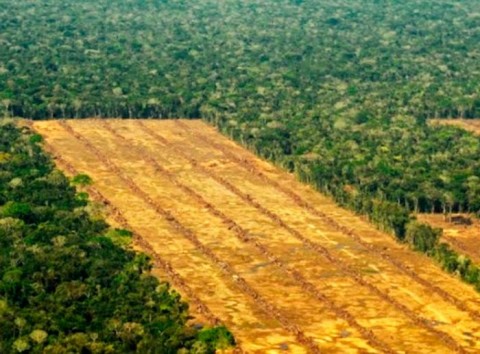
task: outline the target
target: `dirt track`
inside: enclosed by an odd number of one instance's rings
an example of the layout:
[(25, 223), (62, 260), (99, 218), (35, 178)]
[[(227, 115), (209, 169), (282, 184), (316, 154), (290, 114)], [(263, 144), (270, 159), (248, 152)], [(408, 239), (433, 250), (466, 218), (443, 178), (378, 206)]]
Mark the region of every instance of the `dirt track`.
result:
[(258, 159), (199, 121), (76, 120), (35, 122), (33, 127), (44, 136), (60, 167), (72, 174), (80, 172), (89, 174), (96, 182), (90, 190), (92, 197), (107, 205), (113, 222), (134, 230), (140, 246), (152, 255), (161, 277), (166, 277), (190, 302), (199, 319), (213, 323), (223, 322), (232, 330), (245, 352), (328, 352), (337, 353), (376, 352), (443, 353), (480, 351), (480, 297), (473, 289), (443, 272), (427, 258), (407, 250), (360, 218), (338, 207), (330, 200), (298, 182), (291, 176)]

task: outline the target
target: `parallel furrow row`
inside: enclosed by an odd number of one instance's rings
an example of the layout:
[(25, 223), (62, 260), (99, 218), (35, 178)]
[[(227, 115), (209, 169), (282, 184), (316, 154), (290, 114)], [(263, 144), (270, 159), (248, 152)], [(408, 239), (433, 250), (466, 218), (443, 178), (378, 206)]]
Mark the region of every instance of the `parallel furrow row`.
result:
[[(463, 353), (461, 346), (449, 335), (434, 328), (427, 319), (423, 318), (366, 280), (358, 271), (334, 256), (324, 247), (308, 239), (297, 230), (289, 226), (275, 213), (267, 209), (224, 179), (198, 164), (179, 149), (171, 147), (178, 155), (182, 156), (200, 170), (224, 186), (243, 200), (254, 207), (292, 235), (310, 249), (319, 254), (358, 284), (365, 287), (372, 293), (384, 300), (408, 317), (412, 322), (439, 337), (448, 347)], [(298, 271), (291, 269), (269, 252), (265, 246), (249, 236), (245, 230), (232, 220), (216, 209), (188, 187), (181, 184), (167, 171), (159, 166), (157, 162), (148, 156), (148, 151), (141, 150), (143, 156), (149, 160), (156, 170), (161, 170), (163, 174), (170, 174), (169, 179), (176, 185), (187, 193), (191, 195), (214, 214), (218, 216), (226, 223), (241, 237), (243, 241), (251, 243), (278, 266), (285, 270), (301, 284), (304, 290), (324, 301), (325, 296), (317, 292), (315, 286), (304, 278)], [(151, 132), (142, 122), (138, 122), (145, 132), (169, 148), (171, 144), (158, 134)], [(358, 324), (352, 315), (342, 310), (349, 319), (354, 321), (351, 325), (357, 327), (363, 335), (370, 339), (373, 333)], [(105, 127), (114, 134), (118, 139), (126, 139), (105, 123)], [(382, 351), (386, 348), (385, 344), (378, 339), (374, 337), (376, 345), (383, 345)], [(332, 308), (340, 308), (331, 303)]]
[[(186, 282), (174, 269), (170, 263), (163, 259), (159, 255), (147, 241), (131, 226), (118, 208), (99, 191), (95, 188), (90, 186), (86, 188), (89, 195), (96, 201), (108, 206), (110, 216), (120, 225), (127, 230), (131, 230), (134, 234), (134, 241), (153, 258), (154, 265), (165, 273), (174, 287), (182, 292), (188, 297), (189, 303), (195, 306), (197, 312), (203, 316), (211, 326), (223, 325), (222, 321), (212, 313), (210, 309), (198, 298), (193, 290), (188, 286)], [(67, 171), (70, 175), (77, 175), (78, 171), (68, 162), (49, 144), (44, 141), (44, 145), (48, 151), (52, 153), (58, 164)], [(236, 339), (237, 344), (234, 353), (244, 353), (240, 341)]]
[[(462, 301), (444, 290), (421, 277), (417, 273), (389, 255), (385, 250), (370, 243), (366, 242), (356, 233), (347, 227), (338, 223), (335, 219), (320, 211), (302, 198), (298, 194), (283, 186), (267, 176), (256, 167), (254, 162), (248, 159), (243, 159), (230, 152), (226, 148), (203, 135), (199, 134), (191, 134), (208, 145), (222, 152), (227, 158), (272, 186), (290, 198), (294, 203), (308, 211), (312, 215), (316, 216), (324, 221), (326, 225), (346, 235), (363, 247), (368, 250), (370, 254), (379, 256), (386, 261), (418, 283), (438, 295), (444, 300), (452, 304), (460, 310), (467, 313), (475, 320), (480, 320), (480, 312), (469, 309)], [(182, 122), (177, 120), (177, 125), (181, 127), (184, 131), (190, 134), (190, 129)]]
[(201, 243), (193, 231), (186, 227), (181, 223), (168, 211), (164, 209), (157, 203), (145, 192), (136, 185), (131, 178), (127, 176), (114, 164), (83, 136), (75, 131), (67, 122), (61, 120), (60, 124), (68, 133), (79, 141), (96, 156), (99, 161), (100, 161), (115, 174), (137, 195), (143, 200), (160, 216), (166, 219), (173, 228), (181, 234), (195, 246), (199, 251), (222, 271), (226, 275), (235, 280), (237, 287), (252, 299), (261, 310), (268, 316), (272, 317), (280, 323), (286, 330), (295, 335), (298, 341), (313, 353), (320, 353), (320, 349), (312, 338), (304, 334), (302, 330), (295, 324), (290, 321), (278, 308), (263, 298), (245, 279), (235, 272), (232, 266), (228, 263), (218, 258), (210, 248)]
[(351, 314), (335, 304), (317, 289), (314, 284), (305, 279), (303, 275), (296, 270), (288, 266), (277, 257), (270, 252), (267, 247), (250, 236), (248, 232), (239, 225), (233, 220), (220, 211), (193, 190), (180, 182), (168, 171), (159, 165), (157, 161), (153, 159), (145, 149), (135, 147), (132, 142), (121, 135), (105, 122), (103, 126), (118, 138), (129, 143), (129, 146), (136, 149), (153, 168), (157, 172), (167, 177), (176, 186), (197, 201), (199, 204), (221, 220), (227, 226), (229, 230), (233, 231), (238, 239), (245, 243), (250, 244), (256, 248), (260, 253), (297, 282), (304, 291), (323, 303), (338, 317), (347, 321), (352, 327), (356, 328), (369, 343), (373, 347), (387, 353), (393, 353), (393, 351), (387, 344), (382, 341), (370, 330), (360, 325)]

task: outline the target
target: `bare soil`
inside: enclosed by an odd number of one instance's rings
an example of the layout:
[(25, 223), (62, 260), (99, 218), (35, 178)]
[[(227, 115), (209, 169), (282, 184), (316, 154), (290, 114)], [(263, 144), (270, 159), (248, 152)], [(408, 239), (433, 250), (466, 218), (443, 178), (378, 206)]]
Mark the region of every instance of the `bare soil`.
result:
[(333, 201), (297, 181), (294, 177), (261, 160), (201, 121), (173, 120), (93, 120), (83, 120), (34, 122), (33, 127), (45, 137), (47, 148), (55, 155), (58, 166), (70, 174), (87, 173), (95, 182), (89, 191), (93, 199), (106, 205), (110, 220), (135, 232), (138, 247), (153, 256), (157, 276), (169, 281), (190, 303), (197, 321), (211, 324), (225, 323), (240, 342), (238, 350), (253, 353), (317, 353), (425, 353), (480, 352), (480, 296), (469, 286), (443, 271), (429, 259), (398, 244), (392, 237), (377, 230), (363, 219), (335, 205)]

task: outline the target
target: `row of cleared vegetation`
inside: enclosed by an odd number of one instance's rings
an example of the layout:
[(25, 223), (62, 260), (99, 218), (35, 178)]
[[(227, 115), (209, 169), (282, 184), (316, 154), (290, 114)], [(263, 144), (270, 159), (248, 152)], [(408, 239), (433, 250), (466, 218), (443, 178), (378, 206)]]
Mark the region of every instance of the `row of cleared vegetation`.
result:
[(184, 352), (213, 353), (217, 347), (225, 347), (233, 344), (233, 338), (223, 326), (202, 330), (189, 324), (188, 306), (167, 284), (150, 275), (151, 263), (148, 257), (128, 249), (131, 233), (126, 230), (110, 228), (101, 217), (93, 217), (87, 212), (91, 209), (86, 194), (77, 193), (72, 184), (88, 184), (91, 180), (85, 175), (75, 176), (71, 181), (55, 168), (51, 160), (42, 150), (39, 144), (41, 137), (32, 133), (28, 128), (19, 128), (11, 123), (3, 123), (0, 128), (0, 353), (22, 352), (37, 353), (110, 353), (127, 352), (150, 353), (171, 353)]
[[(480, 291), (480, 267), (472, 262), (470, 258), (460, 253), (445, 242), (441, 242), (442, 229), (433, 227), (428, 224), (419, 221), (405, 206), (383, 199), (371, 199), (356, 192), (352, 193), (348, 188), (329, 190), (323, 190), (320, 185), (307, 181), (318, 189), (331, 195), (340, 205), (350, 209), (359, 214), (367, 216), (370, 221), (383, 231), (392, 234), (398, 242), (407, 244), (412, 249), (435, 259), (444, 270), (456, 275)], [(242, 164), (253, 173), (259, 173), (249, 163), (224, 151), (230, 157)], [(349, 234), (355, 233), (351, 230), (342, 227), (334, 220), (329, 218), (328, 222), (335, 228)], [(284, 191), (301, 205), (305, 206), (303, 201), (299, 200), (297, 195), (290, 191)], [(221, 148), (207, 138), (203, 137), (207, 143), (218, 148)], [(456, 216), (456, 218), (468, 223), (470, 219)], [(309, 210), (316, 210), (311, 206), (307, 206)], [(315, 212), (322, 217), (326, 217), (321, 213)], [(356, 241), (362, 238), (356, 235)], [(278, 184), (276, 188), (281, 188)]]

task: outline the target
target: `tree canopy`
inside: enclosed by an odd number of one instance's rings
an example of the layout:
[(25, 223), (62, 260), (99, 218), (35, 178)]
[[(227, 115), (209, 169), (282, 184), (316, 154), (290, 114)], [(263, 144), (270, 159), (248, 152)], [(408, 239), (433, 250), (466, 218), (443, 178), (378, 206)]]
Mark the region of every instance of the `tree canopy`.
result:
[[(76, 197), (76, 192), (66, 177), (54, 167), (49, 157), (43, 153), (36, 137), (26, 128), (18, 128), (9, 123), (0, 125), (0, 211), (0, 353), (7, 353), (177, 353), (182, 352), (213, 353), (218, 345), (233, 345), (233, 336), (223, 327), (196, 329), (186, 322), (190, 319), (187, 305), (176, 292), (171, 290), (168, 283), (159, 281), (149, 273), (152, 266), (147, 256), (119, 246), (118, 239), (131, 237), (129, 231), (110, 229), (104, 220), (91, 217), (87, 212), (87, 199)], [(89, 180), (83, 175), (81, 180)]]

